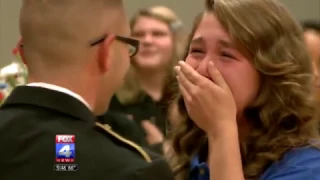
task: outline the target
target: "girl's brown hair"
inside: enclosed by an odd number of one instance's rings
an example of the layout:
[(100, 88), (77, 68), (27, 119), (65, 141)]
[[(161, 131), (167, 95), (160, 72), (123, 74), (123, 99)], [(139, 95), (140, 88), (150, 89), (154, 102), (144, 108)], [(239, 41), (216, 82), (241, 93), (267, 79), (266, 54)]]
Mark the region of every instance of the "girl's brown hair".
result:
[[(278, 160), (289, 150), (295, 147), (310, 145), (310, 140), (314, 138), (318, 138), (318, 122), (315, 117), (314, 90), (312, 84), (312, 72), (311, 63), (303, 39), (302, 30), (300, 26), (293, 18), (285, 7), (274, 0), (206, 0), (206, 13), (212, 13), (224, 27), (233, 40), (240, 46), (245, 47), (239, 50), (250, 55), (251, 63), (259, 72), (261, 79), (261, 87), (256, 99), (245, 111), (246, 118), (252, 128), (247, 138), (240, 143), (242, 157), (243, 169), (246, 179), (259, 179), (260, 175), (264, 172), (269, 165)], [(205, 133), (196, 126), (188, 116), (183, 100), (179, 94), (175, 96), (180, 108), (180, 113), (185, 117), (179, 127), (174, 132), (170, 140), (172, 144), (172, 150), (169, 154), (170, 161), (173, 168), (177, 174), (177, 179), (184, 179), (188, 176), (189, 164), (192, 157), (196, 154), (206, 153), (207, 147), (207, 141)], [(191, 38), (196, 30), (201, 18), (197, 19), (190, 37)], [(171, 82), (176, 85), (176, 80)]]

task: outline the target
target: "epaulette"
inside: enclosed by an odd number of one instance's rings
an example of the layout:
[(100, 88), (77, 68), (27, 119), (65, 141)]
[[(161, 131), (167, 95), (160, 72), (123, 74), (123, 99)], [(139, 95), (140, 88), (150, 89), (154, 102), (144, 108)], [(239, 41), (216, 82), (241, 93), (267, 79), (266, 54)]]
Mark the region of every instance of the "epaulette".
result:
[(151, 158), (147, 152), (141, 147), (135, 143), (123, 137), (114, 131), (112, 129), (108, 124), (102, 124), (98, 122), (96, 122), (96, 126), (103, 130), (111, 136), (116, 139), (129, 146), (133, 149), (137, 151), (147, 162), (152, 162)]

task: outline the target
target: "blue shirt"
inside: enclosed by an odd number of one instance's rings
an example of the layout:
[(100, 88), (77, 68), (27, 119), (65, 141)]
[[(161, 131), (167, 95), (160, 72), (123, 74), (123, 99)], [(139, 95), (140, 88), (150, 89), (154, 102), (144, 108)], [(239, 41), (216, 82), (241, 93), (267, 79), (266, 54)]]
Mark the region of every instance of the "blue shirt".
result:
[[(320, 150), (313, 147), (307, 146), (305, 147), (297, 148), (293, 149), (285, 154), (283, 158), (279, 161), (274, 163), (264, 172), (260, 178), (260, 180), (320, 180)], [(189, 180), (209, 180), (209, 168), (205, 162), (199, 162), (198, 156), (195, 156), (191, 161), (191, 170), (189, 176)]]

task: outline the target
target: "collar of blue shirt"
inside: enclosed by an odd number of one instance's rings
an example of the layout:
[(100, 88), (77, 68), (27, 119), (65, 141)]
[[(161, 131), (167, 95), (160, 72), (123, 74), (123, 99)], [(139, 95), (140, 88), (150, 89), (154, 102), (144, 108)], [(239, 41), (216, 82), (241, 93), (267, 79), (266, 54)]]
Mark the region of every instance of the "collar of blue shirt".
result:
[(189, 178), (191, 180), (209, 180), (209, 170), (208, 166), (206, 162), (200, 162), (199, 156), (197, 155), (191, 159), (190, 165), (190, 169)]

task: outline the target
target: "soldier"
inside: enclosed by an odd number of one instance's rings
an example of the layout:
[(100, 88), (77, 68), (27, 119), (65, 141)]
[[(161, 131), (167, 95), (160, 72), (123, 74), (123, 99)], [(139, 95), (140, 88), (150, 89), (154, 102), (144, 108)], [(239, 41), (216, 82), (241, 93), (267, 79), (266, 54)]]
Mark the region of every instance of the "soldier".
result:
[[(20, 18), (20, 29), (23, 41), (21, 48), (21, 56), (28, 68), (28, 85), (16, 87), (0, 109), (0, 140), (1, 152), (4, 156), (0, 160), (0, 180), (17, 179), (77, 180), (84, 179), (106, 179), (110, 180), (133, 179), (159, 179), (164, 180), (173, 178), (172, 172), (165, 161), (148, 153), (140, 147), (116, 133), (107, 125), (96, 121), (96, 116), (106, 112), (112, 95), (121, 86), (124, 77), (130, 65), (129, 57), (134, 56), (137, 51), (139, 44), (137, 40), (126, 37), (130, 34), (122, 1), (118, 0), (70, 0), (66, 1), (58, 0), (23, 0)], [(58, 172), (53, 170), (65, 171), (72, 170), (74, 172)]]

